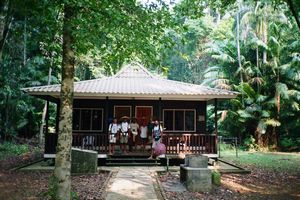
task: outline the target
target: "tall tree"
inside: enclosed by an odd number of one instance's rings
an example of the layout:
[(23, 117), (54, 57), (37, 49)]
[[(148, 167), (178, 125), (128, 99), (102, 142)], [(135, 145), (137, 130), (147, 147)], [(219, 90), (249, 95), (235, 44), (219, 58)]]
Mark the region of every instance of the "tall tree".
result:
[(74, 82), (74, 65), (75, 61), (73, 41), (74, 38), (73, 33), (74, 26), (73, 25), (74, 15), (75, 11), (73, 6), (69, 2), (65, 2), (63, 11), (64, 15), (63, 26), (63, 51), (62, 55), (63, 59), (62, 64), (62, 78), (60, 100), (60, 112), (59, 129), (57, 149), (56, 157), (55, 162), (55, 169), (54, 174), (57, 181), (57, 198), (62, 200), (65, 199), (70, 199), (71, 195), (71, 170), (71, 155), (72, 133), (72, 122), (73, 104)]
[(58, 189), (56, 195), (57, 199), (70, 199), (70, 193), (71, 183), (70, 178), (71, 156), (72, 130), (72, 120), (74, 76), (74, 66), (76, 56), (87, 53), (92, 50), (97, 51), (102, 53), (101, 61), (103, 65), (114, 65), (113, 72), (117, 69), (125, 62), (133, 58), (140, 59), (145, 62), (153, 63), (157, 62), (158, 49), (156, 45), (162, 43), (167, 47), (172, 43), (168, 38), (164, 36), (165, 28), (173, 24), (170, 16), (169, 11), (163, 3), (159, 6), (153, 4), (149, 5), (142, 5), (134, 1), (123, 0), (110, 2), (90, 1), (71, 1), (64, 1), (63, 8), (63, 44), (62, 79), (60, 101), (60, 109), (59, 132), (56, 157), (55, 172), (54, 172), (56, 183)]

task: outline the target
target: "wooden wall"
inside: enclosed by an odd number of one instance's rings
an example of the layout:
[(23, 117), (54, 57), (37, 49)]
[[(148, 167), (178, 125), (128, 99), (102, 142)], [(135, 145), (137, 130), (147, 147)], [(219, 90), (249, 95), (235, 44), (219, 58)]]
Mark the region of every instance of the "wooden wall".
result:
[[(104, 100), (90, 99), (92, 100), (84, 99), (74, 99), (74, 108), (102, 108), (104, 112), (103, 116), (104, 118), (103, 127), (104, 125), (104, 132), (107, 132), (108, 122), (108, 118), (112, 118), (114, 115), (114, 106), (131, 106), (132, 112), (132, 116), (135, 116), (135, 106), (153, 106), (153, 116), (162, 120), (162, 109), (196, 109), (196, 132), (202, 134), (206, 133), (206, 101), (185, 101), (165, 100), (161, 100), (161, 102), (153, 100), (109, 100), (111, 99)], [(198, 115), (205, 116), (204, 121), (198, 121)], [(161, 107), (161, 112), (159, 111), (159, 107)]]

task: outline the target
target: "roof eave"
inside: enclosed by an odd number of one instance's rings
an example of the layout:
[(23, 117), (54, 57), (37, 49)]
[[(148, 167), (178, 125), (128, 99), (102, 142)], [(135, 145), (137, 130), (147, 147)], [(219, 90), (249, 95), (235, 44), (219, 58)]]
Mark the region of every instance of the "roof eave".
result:
[[(149, 100), (153, 100), (161, 98), (163, 100), (202, 100), (221, 99), (229, 99), (236, 98), (237, 94), (205, 94), (201, 95), (183, 94), (137, 94), (139, 93), (133, 94), (109, 93), (81, 93), (75, 92), (74, 95), (74, 99), (104, 99), (107, 97), (110, 99), (130, 99), (143, 100), (147, 99)], [(59, 98), (60, 94), (59, 92), (40, 92), (24, 91), (30, 95), (35, 96), (51, 96), (55, 98)]]

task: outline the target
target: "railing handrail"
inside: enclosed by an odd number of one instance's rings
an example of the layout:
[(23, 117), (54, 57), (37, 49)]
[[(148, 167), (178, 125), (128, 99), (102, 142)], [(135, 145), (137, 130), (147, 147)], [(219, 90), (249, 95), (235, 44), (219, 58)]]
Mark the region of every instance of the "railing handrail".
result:
[(163, 133), (163, 136), (166, 136), (164, 135), (169, 136), (173, 135), (178, 136), (216, 136), (216, 134), (210, 134), (196, 133)]

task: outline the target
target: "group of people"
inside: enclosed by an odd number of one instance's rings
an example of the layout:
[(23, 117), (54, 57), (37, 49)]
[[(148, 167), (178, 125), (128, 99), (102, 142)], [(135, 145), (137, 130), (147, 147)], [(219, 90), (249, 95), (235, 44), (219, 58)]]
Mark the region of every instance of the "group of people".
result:
[(121, 118), (120, 123), (118, 123), (118, 119), (114, 118), (112, 122), (109, 126), (109, 132), (110, 154), (114, 154), (115, 150), (115, 145), (119, 140), (121, 150), (124, 154), (128, 153), (127, 148), (127, 144), (129, 147), (129, 151), (132, 151), (134, 146), (136, 151), (137, 145), (138, 136), (141, 142), (143, 152), (145, 149), (147, 144), (150, 144), (152, 147), (151, 159), (153, 156), (153, 149), (161, 142), (162, 132), (162, 128), (158, 120), (154, 120), (150, 119), (151, 120), (147, 123), (144, 117), (142, 120), (142, 123), (139, 125), (136, 118), (132, 118), (130, 123), (130, 118), (126, 116)]

